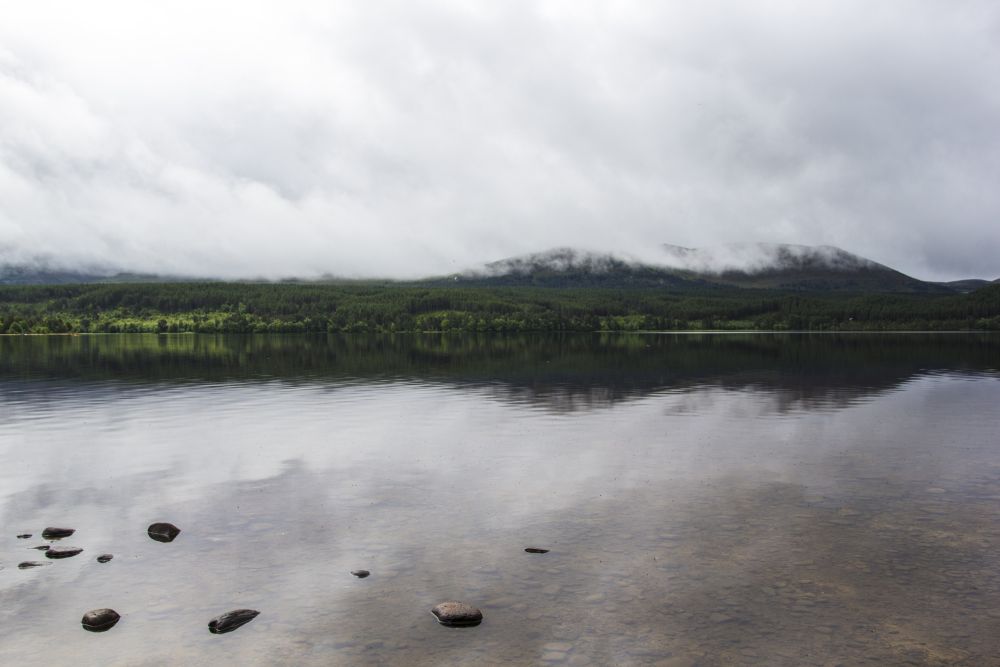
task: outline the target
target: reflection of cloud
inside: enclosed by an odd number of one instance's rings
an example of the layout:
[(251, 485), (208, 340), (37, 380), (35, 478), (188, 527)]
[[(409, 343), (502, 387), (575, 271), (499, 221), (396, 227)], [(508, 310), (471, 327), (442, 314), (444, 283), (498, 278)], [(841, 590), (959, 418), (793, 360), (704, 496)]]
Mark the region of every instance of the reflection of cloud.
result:
[[(966, 652), (973, 663), (996, 649), (988, 615), (963, 613), (970, 599), (991, 609), (1000, 601), (982, 582), (995, 574), (989, 555), (997, 485), (990, 471), (998, 384), (987, 378), (927, 377), (836, 411), (761, 412), (767, 393), (703, 387), (685, 414), (686, 393), (662, 393), (601, 410), (558, 414), (490, 400), (483, 390), (415, 384), (329, 386), (271, 383), (157, 388), (136, 393), (122, 385), (96, 397), (84, 385), (46, 405), (24, 404), (0, 419), (0, 456), (5, 473), (0, 522), (18, 529), (60, 522), (75, 527), (85, 556), (0, 582), (10, 624), (0, 657), (10, 664), (69, 660), (80, 651), (79, 611), (107, 605), (123, 614), (122, 622), (101, 643), (87, 644), (88, 657), (103, 664), (230, 663), (362, 664), (533, 663), (556, 641), (600, 664), (642, 663), (675, 655), (766, 657), (774, 664), (807, 664), (817, 655), (875, 656), (888, 665), (908, 651)], [(481, 606), (487, 621), (473, 633), (448, 632), (433, 621), (428, 608), (451, 597)], [(259, 609), (262, 615), (221, 642), (203, 627), (210, 617), (241, 606)], [(171, 545), (149, 541), (144, 528), (154, 520), (172, 521), (184, 531)], [(23, 547), (11, 536), (0, 544), (2, 563), (14, 562)], [(553, 549), (540, 558), (521, 551), (529, 543)], [(97, 565), (91, 557), (106, 551), (116, 554), (111, 564)], [(358, 566), (373, 572), (365, 581), (348, 574)], [(947, 637), (966, 633), (959, 645)]]

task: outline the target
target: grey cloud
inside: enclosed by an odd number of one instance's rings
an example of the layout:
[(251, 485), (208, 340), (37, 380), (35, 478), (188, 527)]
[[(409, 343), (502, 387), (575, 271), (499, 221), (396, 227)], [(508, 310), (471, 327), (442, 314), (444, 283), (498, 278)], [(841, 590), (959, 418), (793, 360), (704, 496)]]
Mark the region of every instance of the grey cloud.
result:
[(45, 256), (61, 266), (108, 265), (130, 270), (264, 277), (322, 274), (412, 276), (449, 271), (512, 255), (563, 245), (639, 255), (664, 242), (696, 247), (756, 241), (836, 245), (923, 278), (1000, 277), (999, 248), (1000, 94), (992, 84), (1000, 59), (1000, 10), (991, 2), (777, 3), (416, 3), (390, 1), (321, 7), (308, 3), (149, 7), (108, 2), (72, 7), (35, 3), (8, 11), (0, 37), (0, 262)]

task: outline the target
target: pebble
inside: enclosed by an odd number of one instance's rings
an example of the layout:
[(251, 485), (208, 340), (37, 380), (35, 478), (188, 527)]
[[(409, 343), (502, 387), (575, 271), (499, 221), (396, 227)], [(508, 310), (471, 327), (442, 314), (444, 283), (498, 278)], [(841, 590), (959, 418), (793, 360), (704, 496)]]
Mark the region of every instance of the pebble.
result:
[(32, 561), (27, 561), (19, 563), (18, 568), (21, 569), (27, 569), (47, 565), (47, 563)]
[(38, 546), (32, 547), (32, 549), (43, 551), (47, 551), (51, 548), (50, 545), (42, 545)]
[(431, 612), (437, 619), (440, 624), (451, 627), (462, 627), (477, 626), (482, 622), (483, 616), (480, 610), (463, 603), (455, 601), (447, 601), (439, 604), (432, 608)]
[(147, 530), (148, 536), (152, 539), (159, 542), (168, 543), (173, 541), (181, 531), (177, 527), (172, 524), (163, 522), (158, 522), (150, 525)]
[(222, 634), (230, 632), (253, 620), (260, 612), (255, 610), (247, 609), (237, 609), (218, 616), (209, 621), (208, 626), (211, 633), (216, 634)]
[(71, 536), (75, 533), (75, 529), (68, 528), (48, 527), (43, 530), (42, 535), (43, 539), (59, 539)]
[(27, 539), (32, 537), (32, 534), (28, 533), (27, 533), (17, 535), (18, 540), (19, 539)]
[(52, 559), (60, 559), (72, 557), (77, 555), (83, 551), (83, 548), (71, 547), (56, 547), (46, 550), (45, 553), (46, 557)]
[(360, 569), (351, 571), (351, 574), (359, 578), (367, 578), (370, 574), (369, 570)]
[(106, 608), (102, 608), (89, 611), (84, 615), (81, 622), (84, 629), (93, 632), (103, 632), (109, 630), (119, 621), (120, 615), (112, 609)]
[(544, 554), (549, 552), (549, 549), (534, 547), (528, 547), (523, 550), (527, 553), (538, 554)]
[(103, 554), (99, 556), (98, 556), (96, 560), (101, 563), (106, 563), (113, 559), (113, 555), (111, 554)]

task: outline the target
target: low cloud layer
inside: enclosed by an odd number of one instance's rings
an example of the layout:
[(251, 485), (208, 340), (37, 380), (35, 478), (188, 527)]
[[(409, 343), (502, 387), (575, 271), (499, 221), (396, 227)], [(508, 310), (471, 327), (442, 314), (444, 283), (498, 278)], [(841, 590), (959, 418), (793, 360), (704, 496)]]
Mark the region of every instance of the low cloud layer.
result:
[(641, 3), (555, 2), (387, 2), (303, 3), (33, 3), (6, 9), (0, 27), (0, 263), (43, 261), (51, 266), (243, 277), (339, 275), (408, 277), (453, 271), (508, 256), (558, 246), (641, 254), (664, 243), (696, 247), (738, 242), (833, 244), (926, 279), (1000, 276), (1000, 132), (1000, 88), (1000, 7), (989, 1), (901, 1)]

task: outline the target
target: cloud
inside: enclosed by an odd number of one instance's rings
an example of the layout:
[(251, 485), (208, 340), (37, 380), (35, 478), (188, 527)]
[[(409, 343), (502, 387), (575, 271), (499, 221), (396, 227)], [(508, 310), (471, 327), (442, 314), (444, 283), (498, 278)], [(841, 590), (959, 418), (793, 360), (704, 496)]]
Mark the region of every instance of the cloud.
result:
[(330, 6), (304, 2), (172, 3), (155, 6), (97, 0), (91, 4), (35, 2), (7, 10), (0, 38), (0, 261), (43, 260), (64, 267), (94, 266), (225, 276), (389, 275), (403, 277), (443, 272), (559, 245), (637, 253), (661, 243), (700, 246), (756, 241), (836, 245), (923, 278), (998, 276), (1000, 176), (1000, 92), (991, 84), (1000, 61), (1000, 9), (986, 1), (907, 3), (814, 2), (605, 3), (593, 2), (348, 2)]

